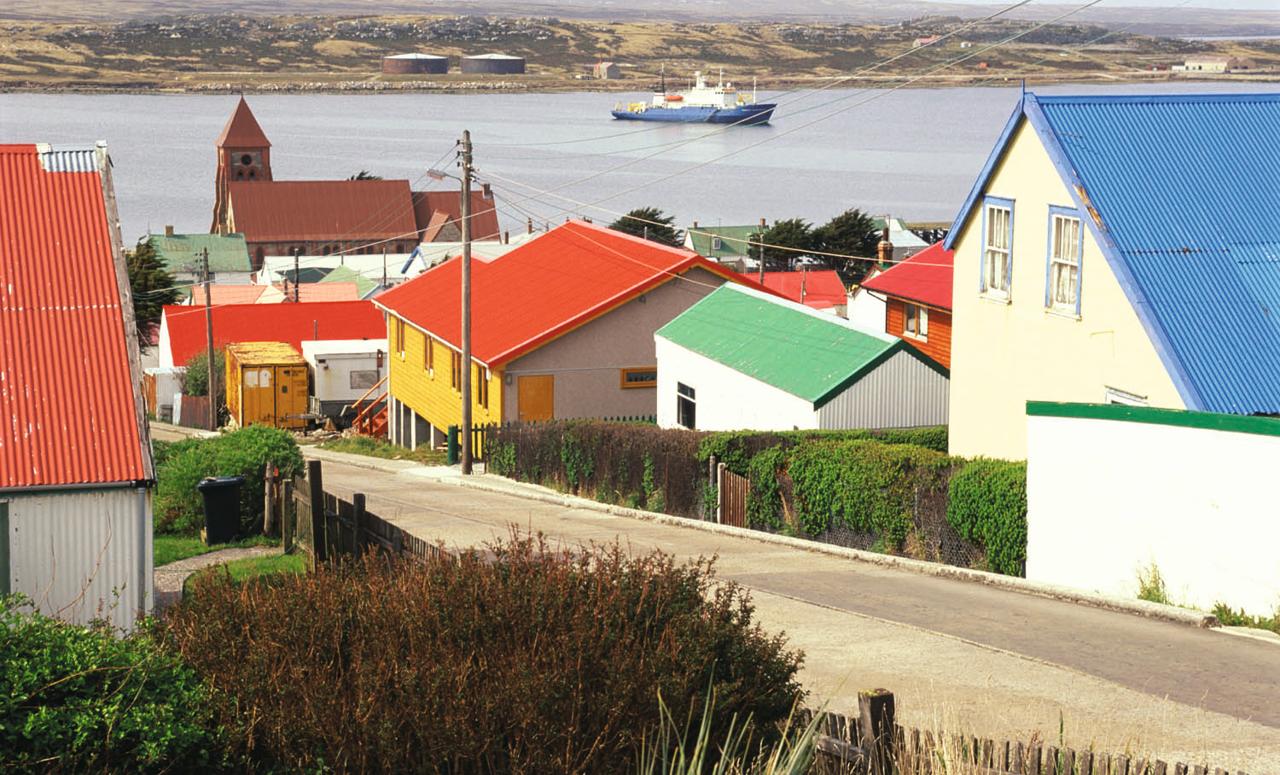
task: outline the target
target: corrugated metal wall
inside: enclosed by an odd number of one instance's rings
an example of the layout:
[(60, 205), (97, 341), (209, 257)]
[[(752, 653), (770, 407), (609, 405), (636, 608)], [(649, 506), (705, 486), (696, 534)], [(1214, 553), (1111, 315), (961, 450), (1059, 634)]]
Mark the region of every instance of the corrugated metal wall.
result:
[(82, 624), (94, 618), (105, 618), (118, 628), (131, 629), (139, 612), (149, 612), (152, 604), (152, 515), (148, 490), (125, 487), (112, 489), (52, 491), (22, 495), (0, 495), (8, 504), (8, 531), (11, 591), (29, 596), (43, 612)]
[(819, 427), (823, 429), (882, 428), (915, 427), (948, 424), (949, 379), (908, 353), (898, 352), (848, 389), (818, 410)]

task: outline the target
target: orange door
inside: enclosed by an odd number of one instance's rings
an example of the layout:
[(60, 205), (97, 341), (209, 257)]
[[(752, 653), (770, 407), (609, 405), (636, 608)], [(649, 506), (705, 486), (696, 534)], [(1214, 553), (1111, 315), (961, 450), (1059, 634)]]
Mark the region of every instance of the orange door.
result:
[(307, 381), (307, 370), (305, 366), (278, 366), (276, 370), (276, 392), (275, 409), (277, 427), (296, 429), (306, 428), (306, 420), (302, 417), (307, 411), (308, 386)]
[(518, 419), (522, 422), (527, 422), (551, 420), (554, 415), (554, 375), (540, 375), (536, 376), (518, 376)]

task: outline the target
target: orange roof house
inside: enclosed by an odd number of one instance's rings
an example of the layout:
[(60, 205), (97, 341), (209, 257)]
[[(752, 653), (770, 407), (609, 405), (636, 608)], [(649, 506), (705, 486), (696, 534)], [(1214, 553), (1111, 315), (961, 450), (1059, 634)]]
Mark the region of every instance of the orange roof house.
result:
[(862, 288), (886, 300), (885, 332), (901, 338), (949, 370), (951, 361), (953, 252), (939, 242), (863, 282)]
[[(472, 350), (473, 418), (476, 423), (655, 414), (656, 373), (653, 332), (725, 282), (755, 283), (690, 251), (665, 246), (585, 222), (572, 220), (488, 263), (472, 263)], [(461, 418), (460, 259), (450, 259), (416, 278), (380, 294), (373, 302), (388, 313), (391, 439), (407, 447), (435, 441)]]
[[(785, 298), (819, 310), (829, 311), (842, 316), (848, 303), (848, 293), (837, 272), (832, 270), (764, 272), (764, 286)], [(753, 276), (750, 272), (747, 277)]]

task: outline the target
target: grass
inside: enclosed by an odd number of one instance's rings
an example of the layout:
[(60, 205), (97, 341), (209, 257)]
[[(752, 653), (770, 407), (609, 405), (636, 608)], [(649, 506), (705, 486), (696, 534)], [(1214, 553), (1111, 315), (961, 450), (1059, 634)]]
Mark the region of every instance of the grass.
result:
[(1224, 603), (1219, 602), (1214, 607), (1212, 612), (1223, 626), (1236, 626), (1267, 630), (1280, 634), (1280, 606), (1271, 617), (1251, 615), (1242, 610), (1234, 609)]
[(308, 571), (307, 557), (302, 554), (282, 554), (239, 559), (200, 570), (190, 575), (184, 583), (184, 597), (189, 594), (193, 580), (212, 573), (228, 573), (234, 582), (241, 583), (249, 580), (285, 574), (301, 575)]
[(1146, 569), (1138, 569), (1138, 585), (1139, 589), (1137, 597), (1141, 600), (1167, 605), (1174, 605), (1169, 596), (1165, 582), (1156, 564), (1152, 562)]
[(156, 534), (153, 538), (153, 563), (157, 567), (222, 549), (256, 546), (278, 546), (280, 540), (265, 536), (254, 536), (234, 542), (209, 546), (205, 545), (199, 536), (194, 534)]
[(390, 443), (386, 441), (364, 436), (349, 436), (320, 443), (319, 448), (337, 452), (397, 460), (408, 460), (430, 465), (445, 465), (445, 453), (422, 446), (415, 450), (411, 450)]

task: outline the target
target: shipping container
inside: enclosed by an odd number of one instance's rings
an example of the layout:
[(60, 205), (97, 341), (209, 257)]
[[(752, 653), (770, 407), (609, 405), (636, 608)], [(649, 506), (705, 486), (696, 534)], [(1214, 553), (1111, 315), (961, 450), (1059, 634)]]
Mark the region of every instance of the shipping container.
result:
[(241, 342), (226, 347), (226, 366), (227, 404), (232, 420), (240, 427), (259, 424), (288, 429), (299, 430), (306, 428), (309, 398), (307, 361), (290, 345), (280, 342)]

